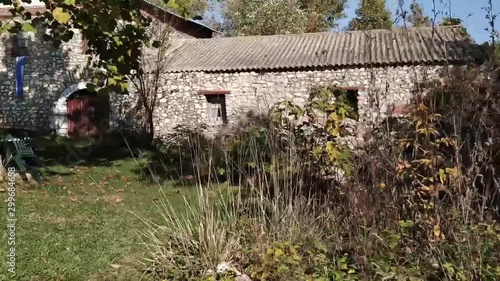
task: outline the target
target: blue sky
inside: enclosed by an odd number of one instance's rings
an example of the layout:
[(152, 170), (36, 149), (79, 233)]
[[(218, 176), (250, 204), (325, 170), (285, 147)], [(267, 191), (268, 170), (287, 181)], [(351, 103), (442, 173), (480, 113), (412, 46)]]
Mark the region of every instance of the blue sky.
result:
[[(449, 1), (451, 4), (451, 9), (452, 17), (462, 18), (463, 24), (471, 36), (479, 43), (489, 40), (489, 33), (483, 29), (488, 26), (488, 20), (485, 19), (486, 12), (482, 8), (487, 6), (489, 0), (417, 0), (417, 2), (423, 5), (425, 13), (432, 18), (434, 17), (433, 6), (435, 1), (436, 19), (437, 23), (444, 17), (448, 16), (450, 9)], [(359, 0), (348, 0), (347, 4), (348, 6), (345, 11), (347, 18), (341, 21), (341, 27), (344, 27), (355, 14), (355, 9), (357, 8)], [(387, 0), (387, 5), (391, 10), (393, 14), (393, 18), (395, 18), (396, 12), (399, 7), (399, 0)], [(492, 0), (494, 6), (493, 9), (496, 14), (500, 13), (500, 0)], [(402, 0), (404, 9), (409, 11), (409, 6), (413, 0)], [(500, 30), (500, 16), (498, 16), (496, 22), (496, 29)]]
[[(456, 17), (461, 18), (465, 27), (478, 44), (488, 40), (489, 40), (489, 33), (483, 29), (488, 26), (488, 22), (485, 18), (486, 12), (482, 8), (487, 6), (489, 0), (417, 0), (417, 2), (423, 5), (425, 13), (432, 19), (435, 14), (435, 21), (438, 22), (444, 17), (448, 16), (451, 9), (452, 17)], [(346, 14), (346, 18), (340, 21), (340, 28), (345, 27), (351, 18), (352, 19), (355, 15), (355, 10), (358, 6), (359, 0), (347, 0)], [(400, 1), (402, 1), (405, 10), (409, 10), (409, 6), (414, 0), (387, 0), (387, 6), (391, 9), (394, 19), (398, 9)], [(500, 14), (500, 0), (492, 0), (494, 6), (493, 9), (496, 14)], [(500, 31), (500, 16), (497, 17), (496, 24), (496, 29)], [(215, 6), (216, 14), (220, 7), (217, 1), (211, 1), (217, 3)], [(434, 8), (434, 1), (435, 3), (435, 13), (433, 12)], [(450, 8), (449, 2), (451, 2), (451, 6)]]

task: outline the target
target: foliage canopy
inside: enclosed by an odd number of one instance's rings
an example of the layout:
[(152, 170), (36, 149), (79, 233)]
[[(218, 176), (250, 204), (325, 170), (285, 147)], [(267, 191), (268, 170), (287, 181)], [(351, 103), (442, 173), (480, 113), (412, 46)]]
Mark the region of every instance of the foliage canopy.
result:
[(348, 30), (359, 30), (382, 29), (387, 29), (391, 28), (393, 23), (390, 11), (386, 8), (385, 0), (361, 0), (358, 8), (356, 11), (356, 17), (352, 19), (348, 26)]
[(328, 30), (337, 26), (337, 21), (344, 16), (343, 10), (345, 6), (346, 0), (246, 0), (229, 0), (225, 3), (224, 10), (224, 27), (229, 35), (235, 36), (242, 35), (267, 35), (310, 32), (319, 32)]
[(414, 27), (429, 26), (432, 24), (430, 18), (426, 16), (422, 6), (414, 0), (410, 7), (411, 14), (408, 16), (408, 20)]

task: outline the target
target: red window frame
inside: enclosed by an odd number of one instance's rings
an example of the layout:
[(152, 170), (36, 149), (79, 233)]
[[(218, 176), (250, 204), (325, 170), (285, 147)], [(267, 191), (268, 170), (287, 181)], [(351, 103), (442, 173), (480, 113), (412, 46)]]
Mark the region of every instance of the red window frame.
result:
[(203, 90), (199, 92), (200, 94), (205, 96), (210, 95), (226, 95), (230, 94), (230, 91), (218, 90)]

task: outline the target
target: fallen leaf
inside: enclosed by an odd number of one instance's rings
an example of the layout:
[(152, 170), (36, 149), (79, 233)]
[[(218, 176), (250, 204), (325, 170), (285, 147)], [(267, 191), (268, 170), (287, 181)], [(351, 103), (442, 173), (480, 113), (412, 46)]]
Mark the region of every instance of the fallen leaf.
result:
[(440, 227), (439, 225), (435, 225), (433, 228), (433, 232), (436, 237), (440, 237), (441, 236), (441, 232)]
[(5, 192), (6, 191), (5, 188), (0, 187), (0, 192)]
[(119, 203), (123, 201), (123, 198), (122, 197), (118, 197), (115, 199), (115, 203)]
[(79, 199), (75, 196), (72, 196), (70, 199), (72, 200), (70, 201), (77, 202), (78, 200)]
[(124, 190), (123, 189), (120, 189), (116, 190), (116, 192), (124, 192)]
[(115, 269), (117, 269), (121, 267), (122, 267), (122, 265), (116, 264), (111, 264), (110, 266)]

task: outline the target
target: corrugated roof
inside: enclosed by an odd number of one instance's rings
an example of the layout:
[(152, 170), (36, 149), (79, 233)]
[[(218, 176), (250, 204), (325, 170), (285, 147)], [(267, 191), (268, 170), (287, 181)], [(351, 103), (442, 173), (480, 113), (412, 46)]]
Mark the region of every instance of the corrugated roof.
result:
[[(295, 69), (375, 65), (412, 64), (458, 62), (469, 60), (467, 50), (473, 43), (468, 34), (459, 26), (440, 26), (432, 28), (430, 27), (384, 30), (333, 32), (263, 36), (253, 36), (184, 40), (180, 46), (172, 52), (168, 68), (168, 72), (190, 72), (194, 71), (217, 72), (223, 72), (263, 70)], [(179, 41), (173, 44), (179, 46)]]
[(160, 6), (149, 0), (142, 0), (143, 4), (146, 6), (152, 7), (156, 9), (157, 10), (170, 15), (179, 19), (180, 20), (188, 22), (201, 28), (203, 28), (211, 31), (215, 33), (220, 34), (221, 32), (210, 27), (198, 21), (183, 17), (183, 16), (179, 15), (173, 11)]

